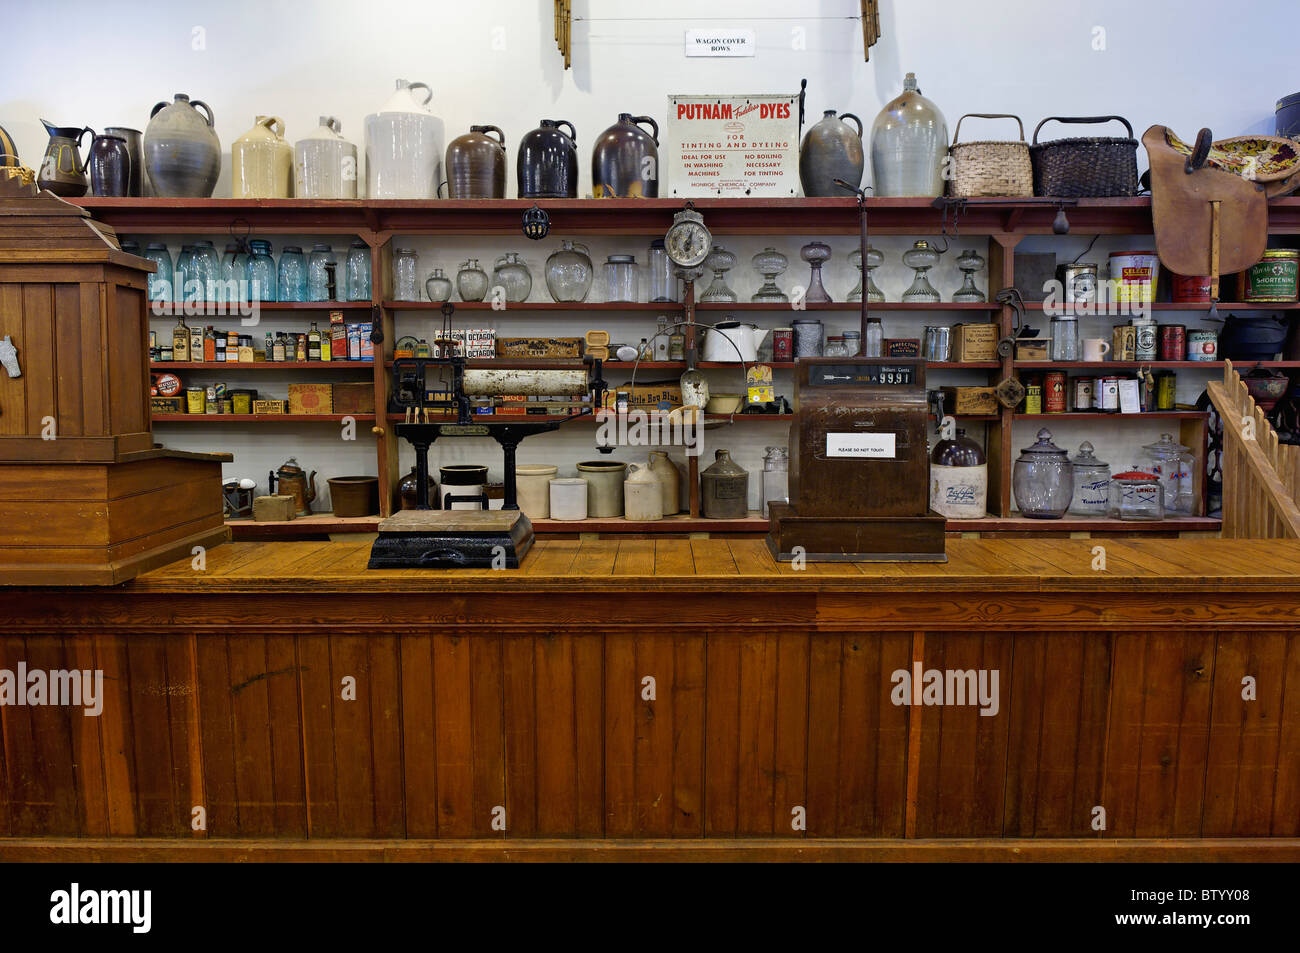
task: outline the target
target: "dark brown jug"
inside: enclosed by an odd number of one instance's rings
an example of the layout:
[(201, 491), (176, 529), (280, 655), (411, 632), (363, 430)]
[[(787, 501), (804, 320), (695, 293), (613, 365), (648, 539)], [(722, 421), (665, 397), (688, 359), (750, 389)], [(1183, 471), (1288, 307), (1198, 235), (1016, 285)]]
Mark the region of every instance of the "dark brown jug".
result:
[[(538, 128), (525, 135), (520, 141), (517, 158), (518, 194), (519, 198), (577, 198), (578, 164), (575, 127), (567, 121), (542, 119)], [(567, 135), (560, 126), (568, 127)]]
[(90, 147), (88, 162), (92, 194), (96, 196), (123, 197), (130, 195), (132, 168), (131, 157), (127, 141), (120, 137), (104, 134), (95, 136)]
[(79, 150), (82, 139), (88, 132), (93, 138), (94, 130), (88, 128), (66, 127), (56, 127), (45, 120), (41, 120), (50, 138), (37, 175), (38, 186), (62, 197), (79, 197), (86, 193), (88, 186), (86, 166), (82, 161)]
[[(451, 141), (446, 150), (446, 168), (449, 199), (499, 199), (505, 197), (506, 157), (504, 134), (500, 128), (490, 125), (472, 125), (469, 132)], [(497, 134), (495, 139), (490, 133)]]
[[(597, 198), (652, 198), (658, 196), (658, 125), (652, 118), (646, 116), (636, 117), (626, 113), (619, 115), (619, 121), (596, 138), (592, 159), (593, 195)], [(653, 128), (653, 135), (647, 133), (639, 126), (646, 122)]]

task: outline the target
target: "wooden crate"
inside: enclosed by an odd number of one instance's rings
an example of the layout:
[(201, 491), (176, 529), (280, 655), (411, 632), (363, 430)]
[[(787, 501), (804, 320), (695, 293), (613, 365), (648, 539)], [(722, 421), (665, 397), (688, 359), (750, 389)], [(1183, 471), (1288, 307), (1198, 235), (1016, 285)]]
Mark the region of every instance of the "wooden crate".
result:
[(375, 414), (375, 392), (373, 382), (341, 382), (332, 384), (332, 398), (333, 414)]
[(290, 415), (312, 415), (333, 413), (332, 385), (327, 383), (290, 383), (288, 390), (288, 411)]

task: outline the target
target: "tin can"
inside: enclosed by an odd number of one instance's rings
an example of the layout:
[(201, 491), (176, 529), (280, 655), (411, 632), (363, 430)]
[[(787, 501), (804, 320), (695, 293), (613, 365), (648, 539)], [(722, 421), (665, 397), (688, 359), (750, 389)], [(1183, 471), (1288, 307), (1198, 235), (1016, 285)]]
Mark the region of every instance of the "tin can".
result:
[(1145, 304), (1154, 301), (1159, 267), (1159, 260), (1155, 251), (1138, 251), (1112, 252), (1109, 257), (1109, 268), (1115, 302), (1121, 304)]
[(1042, 386), (1038, 384), (1029, 384), (1026, 386), (1025, 409), (1024, 413), (1037, 415), (1042, 413)]
[(215, 385), (210, 385), (206, 388), (205, 401), (205, 414), (214, 415), (219, 413), (220, 407), (217, 397)]
[(1094, 406), (1096, 383), (1096, 377), (1075, 377), (1072, 382), (1073, 399), (1072, 406), (1075, 411), (1092, 411)]
[(1136, 328), (1131, 325), (1117, 325), (1113, 331), (1111, 359), (1115, 361), (1132, 362), (1136, 360)]
[(226, 398), (219, 401), (220, 411), (221, 414), (233, 414), (233, 402), (231, 398)]
[(149, 330), (149, 347), (151, 351), (158, 349), (157, 336), (157, 332), (153, 330)]
[(1144, 319), (1134, 318), (1131, 322), (1135, 330), (1135, 342), (1134, 359), (1140, 361), (1148, 361), (1155, 360), (1157, 355), (1157, 327), (1154, 319), (1148, 318)]
[(249, 391), (232, 391), (230, 397), (232, 405), (232, 412), (237, 415), (251, 415), (252, 395)]
[(1211, 330), (1191, 330), (1186, 333), (1187, 347), (1186, 360), (1191, 361), (1217, 361), (1217, 333)]
[(1267, 249), (1259, 262), (1245, 272), (1243, 301), (1256, 303), (1277, 302), (1296, 302), (1300, 294), (1300, 251), (1289, 249)]
[(1211, 300), (1212, 286), (1212, 280), (1210, 276), (1194, 276), (1172, 275), (1171, 296), (1173, 302), (1180, 303), (1207, 302)]
[(1094, 304), (1097, 298), (1097, 265), (1093, 263), (1071, 263), (1056, 266), (1056, 278), (1062, 287), (1065, 306), (1070, 307)]
[(215, 392), (215, 398), (220, 401), (226, 398), (228, 393), (228, 385), (224, 383), (217, 383), (212, 385)]
[(1066, 409), (1066, 376), (1064, 372), (1052, 371), (1044, 374), (1043, 395), (1044, 410), (1048, 413), (1064, 413)]
[(1104, 412), (1119, 412), (1119, 377), (1114, 377), (1098, 378), (1097, 391), (1097, 408)]
[(1185, 334), (1186, 330), (1184, 325), (1160, 325), (1158, 331), (1158, 359), (1162, 361), (1181, 361), (1185, 359), (1187, 351)]
[(173, 361), (173, 347), (171, 346), (165, 345), (159, 348), (159, 360), (163, 362), (169, 362)]
[(1156, 374), (1156, 388), (1157, 392), (1156, 409), (1162, 411), (1174, 410), (1176, 405), (1176, 375), (1170, 371), (1161, 371)]
[(206, 390), (202, 387), (191, 387), (186, 389), (187, 407), (187, 413), (192, 414), (204, 414), (206, 410)]
[(793, 327), (775, 328), (772, 333), (773, 357), (774, 362), (788, 362), (793, 361)]

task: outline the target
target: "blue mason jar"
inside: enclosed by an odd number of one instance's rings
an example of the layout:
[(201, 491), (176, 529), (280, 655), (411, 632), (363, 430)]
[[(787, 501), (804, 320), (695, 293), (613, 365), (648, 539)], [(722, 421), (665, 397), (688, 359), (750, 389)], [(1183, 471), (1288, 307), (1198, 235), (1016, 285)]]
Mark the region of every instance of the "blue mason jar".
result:
[(346, 280), (348, 301), (370, 301), (372, 296), (371, 275), (371, 255), (369, 246), (363, 241), (358, 239), (352, 242), (346, 260)]
[(306, 300), (307, 284), (307, 264), (300, 246), (284, 246), (279, 262), (278, 295), (280, 301), (291, 302), (300, 302)]
[(221, 264), (219, 289), (217, 300), (232, 303), (248, 300), (249, 292), (245, 284), (248, 255), (241, 251), (238, 244), (232, 243), (226, 245)]
[(215, 300), (218, 292), (217, 285), (220, 275), (220, 258), (211, 241), (196, 241), (193, 246), (192, 275), (187, 268), (187, 281), (196, 280), (202, 291), (200, 300), (209, 301)]
[(249, 300), (276, 302), (277, 296), (276, 265), (271, 256), (271, 244), (264, 240), (254, 240), (249, 243), (251, 251), (246, 270), (246, 279), (249, 285)]
[(327, 301), (336, 299), (337, 291), (337, 261), (329, 244), (317, 243), (313, 247), (308, 260), (307, 301)]
[[(195, 280), (193, 263), (194, 253), (193, 245), (182, 245), (181, 251), (177, 256), (174, 272), (174, 283), (172, 300), (176, 302), (182, 302), (188, 299), (195, 300), (196, 292), (192, 284)], [(201, 300), (201, 293), (197, 298)]]
[(148, 243), (143, 257), (156, 263), (156, 271), (148, 276), (148, 298), (152, 301), (162, 301), (171, 300), (173, 296), (172, 288), (174, 279), (173, 262), (168, 249), (164, 243), (154, 242)]

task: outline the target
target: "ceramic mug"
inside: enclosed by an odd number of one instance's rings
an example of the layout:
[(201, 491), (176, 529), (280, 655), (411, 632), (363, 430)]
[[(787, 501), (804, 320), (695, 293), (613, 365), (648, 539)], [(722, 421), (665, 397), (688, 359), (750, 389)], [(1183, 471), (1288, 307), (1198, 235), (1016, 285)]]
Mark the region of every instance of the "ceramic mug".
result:
[(1083, 340), (1083, 362), (1103, 362), (1111, 350), (1111, 343), (1102, 338), (1092, 338)]

